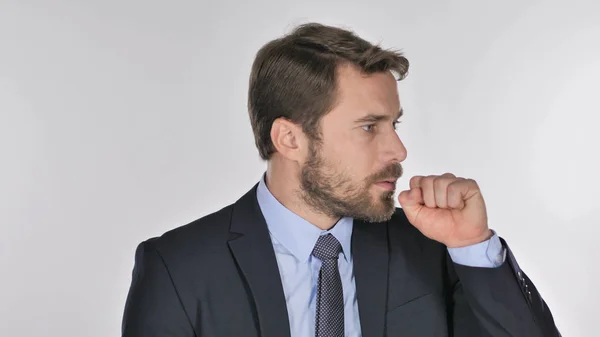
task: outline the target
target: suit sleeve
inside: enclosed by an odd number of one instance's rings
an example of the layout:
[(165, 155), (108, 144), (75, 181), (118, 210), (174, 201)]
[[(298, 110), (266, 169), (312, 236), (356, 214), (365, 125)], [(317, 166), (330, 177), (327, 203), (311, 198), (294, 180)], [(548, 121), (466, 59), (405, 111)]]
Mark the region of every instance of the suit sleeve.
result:
[(446, 258), (451, 282), (452, 304), (451, 317), (453, 336), (470, 335), (466, 333), (480, 328), (486, 335), (493, 336), (559, 337), (560, 333), (556, 327), (550, 310), (531, 281), (519, 267), (513, 255), (505, 241), (500, 239), (507, 253), (505, 261), (498, 268), (471, 267), (454, 263), (448, 254)]
[(152, 244), (152, 239), (138, 245), (135, 254), (135, 263), (132, 274), (131, 284), (126, 301), (122, 323), (122, 337), (160, 337), (164, 336), (177, 337), (193, 337), (195, 333), (182, 305), (165, 263), (159, 253)]

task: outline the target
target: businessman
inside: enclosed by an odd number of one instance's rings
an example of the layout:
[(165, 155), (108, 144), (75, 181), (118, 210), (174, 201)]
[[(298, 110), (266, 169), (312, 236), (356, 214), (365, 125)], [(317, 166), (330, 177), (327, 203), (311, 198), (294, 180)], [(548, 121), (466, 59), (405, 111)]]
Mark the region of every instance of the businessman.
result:
[(476, 181), (449, 173), (433, 176), (414, 176), (409, 179), (410, 189), (399, 193), (400, 208), (395, 208), (394, 195), (407, 151), (395, 128), (403, 113), (396, 82), (406, 77), (410, 62), (399, 52), (385, 50), (341, 28), (314, 23), (297, 26), (292, 32), (261, 47), (252, 66), (249, 84), (248, 110), (258, 152), (268, 168), (253, 187), (236, 202), (188, 224), (141, 243), (136, 251), (131, 285), (124, 311), (121, 335), (131, 337), (174, 336), (264, 337), (503, 336), (543, 337), (560, 336), (551, 313), (538, 291), (517, 263), (506, 242), (489, 228), (484, 199)]

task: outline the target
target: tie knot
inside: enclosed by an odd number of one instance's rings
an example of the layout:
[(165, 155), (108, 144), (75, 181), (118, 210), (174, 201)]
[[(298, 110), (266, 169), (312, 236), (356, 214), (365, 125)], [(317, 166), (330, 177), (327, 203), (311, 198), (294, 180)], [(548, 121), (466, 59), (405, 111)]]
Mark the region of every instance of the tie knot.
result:
[(329, 260), (338, 258), (339, 254), (342, 250), (341, 245), (337, 239), (331, 234), (327, 234), (325, 235), (321, 235), (318, 239), (312, 252), (312, 255), (322, 260)]

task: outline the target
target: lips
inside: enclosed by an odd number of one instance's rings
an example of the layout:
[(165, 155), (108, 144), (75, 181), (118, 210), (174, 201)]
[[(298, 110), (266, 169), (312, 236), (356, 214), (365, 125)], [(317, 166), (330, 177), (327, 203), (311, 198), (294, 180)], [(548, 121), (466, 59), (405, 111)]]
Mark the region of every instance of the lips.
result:
[(387, 190), (392, 191), (395, 189), (396, 180), (383, 180), (375, 183), (375, 185), (376, 185)]

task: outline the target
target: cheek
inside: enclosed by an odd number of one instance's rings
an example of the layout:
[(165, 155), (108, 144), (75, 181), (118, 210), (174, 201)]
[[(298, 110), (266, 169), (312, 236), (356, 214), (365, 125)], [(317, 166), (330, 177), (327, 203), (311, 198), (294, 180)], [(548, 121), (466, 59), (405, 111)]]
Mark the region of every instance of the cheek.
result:
[(348, 142), (342, 146), (337, 146), (331, 153), (328, 162), (335, 165), (338, 171), (341, 173), (343, 172), (346, 176), (354, 180), (361, 181), (373, 173), (371, 168), (375, 165), (375, 161), (374, 151), (371, 151), (362, 146)]
[(327, 135), (325, 143), (321, 153), (324, 156), (325, 162), (334, 167), (337, 172), (342, 173), (353, 180), (363, 180), (374, 173), (373, 169), (377, 164), (377, 142), (370, 140), (366, 137), (359, 137), (362, 135), (349, 132), (338, 132)]

